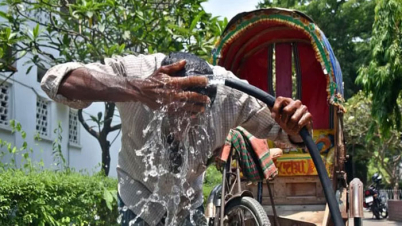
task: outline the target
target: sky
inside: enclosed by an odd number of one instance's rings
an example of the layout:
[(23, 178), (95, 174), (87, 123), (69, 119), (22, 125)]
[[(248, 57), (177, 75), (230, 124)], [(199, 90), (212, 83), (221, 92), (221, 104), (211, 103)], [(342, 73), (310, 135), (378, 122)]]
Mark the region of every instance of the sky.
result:
[(208, 2), (204, 3), (203, 4), (205, 11), (209, 13), (212, 13), (213, 16), (221, 16), (222, 18), (221, 19), (226, 16), (229, 20), (237, 14), (246, 11), (250, 11), (256, 9), (256, 6), (260, 0), (208, 0)]

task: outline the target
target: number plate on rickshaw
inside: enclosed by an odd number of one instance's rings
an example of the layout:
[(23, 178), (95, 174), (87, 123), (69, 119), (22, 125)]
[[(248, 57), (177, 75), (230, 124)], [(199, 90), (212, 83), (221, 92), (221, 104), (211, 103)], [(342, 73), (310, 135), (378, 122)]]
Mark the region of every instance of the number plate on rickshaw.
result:
[(373, 202), (373, 196), (368, 196), (370, 197), (366, 197), (365, 200), (366, 203), (370, 203)]

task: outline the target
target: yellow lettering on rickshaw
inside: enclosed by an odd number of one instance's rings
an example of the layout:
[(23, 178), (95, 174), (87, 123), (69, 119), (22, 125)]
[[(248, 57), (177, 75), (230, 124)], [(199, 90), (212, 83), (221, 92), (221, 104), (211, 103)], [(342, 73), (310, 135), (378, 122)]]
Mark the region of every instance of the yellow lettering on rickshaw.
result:
[(279, 175), (284, 176), (288, 176), (307, 175), (317, 175), (317, 173), (314, 167), (313, 163), (309, 157), (310, 156), (305, 156), (306, 159), (296, 159), (302, 157), (300, 156), (294, 156), (293, 158), (289, 159), (287, 158), (283, 159), (283, 158), (276, 161), (276, 167), (277, 165)]
[[(277, 165), (279, 176), (293, 176), (318, 175), (316, 170), (313, 162), (309, 154), (305, 150), (301, 149), (297, 149), (289, 147), (281, 147), (275, 144), (271, 141), (269, 141), (269, 146), (282, 148), (284, 153), (282, 157), (278, 158), (275, 162), (276, 167)], [(332, 170), (334, 159), (334, 130), (314, 130), (313, 138), (320, 152), (322, 158), (325, 164), (327, 171), (330, 176), (332, 175)]]

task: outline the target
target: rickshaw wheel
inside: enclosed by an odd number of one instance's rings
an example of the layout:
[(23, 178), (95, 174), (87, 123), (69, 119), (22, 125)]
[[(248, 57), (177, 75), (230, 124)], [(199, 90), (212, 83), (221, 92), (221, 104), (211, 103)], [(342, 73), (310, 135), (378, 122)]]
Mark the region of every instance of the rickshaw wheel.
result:
[(225, 225), (232, 226), (269, 226), (271, 225), (268, 217), (265, 211), (261, 205), (258, 201), (250, 197), (240, 197), (230, 201), (225, 208)]

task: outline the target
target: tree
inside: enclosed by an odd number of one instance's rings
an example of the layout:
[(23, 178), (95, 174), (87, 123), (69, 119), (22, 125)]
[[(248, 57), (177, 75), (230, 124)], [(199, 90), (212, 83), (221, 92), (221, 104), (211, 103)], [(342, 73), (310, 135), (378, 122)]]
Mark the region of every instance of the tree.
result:
[(275, 7), (293, 8), (301, 11), (312, 18), (315, 22), (323, 31), (327, 37), (341, 66), (343, 75), (345, 92), (345, 98), (347, 99), (355, 94), (361, 88), (355, 84), (355, 79), (358, 74), (358, 70), (361, 65), (369, 61), (369, 48), (368, 44), (371, 36), (372, 25), (374, 21), (374, 13), (375, 1), (365, 0), (279, 0), (264, 0), (257, 6), (258, 8)]
[(373, 102), (372, 115), (378, 120), (381, 130), (384, 135), (390, 135), (390, 131), (395, 128), (401, 130), (401, 110), (397, 101), (401, 97), (402, 89), (402, 0), (378, 0), (375, 10), (375, 21), (373, 25), (373, 32), (371, 42), (370, 60), (368, 64), (360, 69), (357, 82), (363, 85), (364, 89), (368, 95), (372, 93), (371, 97)]
[(398, 171), (401, 160), (402, 152), (402, 142), (401, 137), (402, 133), (395, 129), (390, 130), (390, 135), (385, 137), (380, 133), (379, 122), (373, 119), (370, 113), (373, 105), (371, 100), (371, 96), (367, 97), (363, 92), (360, 92), (348, 100), (345, 106), (348, 110), (344, 117), (345, 121), (345, 139), (347, 142), (347, 149), (351, 150), (354, 158), (361, 162), (365, 162), (366, 166), (371, 161), (377, 169), (379, 171), (386, 173), (386, 182), (392, 186), (393, 186), (396, 191), (398, 188), (399, 176)]
[[(0, 28), (10, 28), (10, 32), (6, 29), (6, 35), (1, 36), (0, 45), (9, 44), (14, 45), (16, 54), (29, 56), (28, 63), (46, 69), (56, 64), (73, 61), (86, 63), (93, 62), (103, 62), (104, 57), (110, 57), (117, 55), (161, 52), (166, 53), (183, 50), (191, 52), (202, 57), (207, 58), (216, 40), (224, 27), (226, 22), (205, 12), (201, 4), (204, 0), (157, 0), (147, 1), (125, 0), (41, 0), (37, 1), (23, 0), (2, 0), (2, 5), (8, 5), (8, 13), (2, 12), (0, 16), (6, 20), (0, 24)], [(91, 117), (98, 127), (92, 127), (86, 123), (81, 111), (79, 111), (79, 120), (87, 131), (99, 141), (102, 151), (102, 169), (108, 176), (110, 161), (110, 155), (109, 151), (110, 143), (107, 139), (109, 133), (120, 129), (120, 125), (112, 125), (115, 108), (115, 103), (105, 103), (105, 112)], [(11, 43), (5, 41), (11, 37), (17, 42)], [(32, 30), (32, 24), (36, 25)]]

